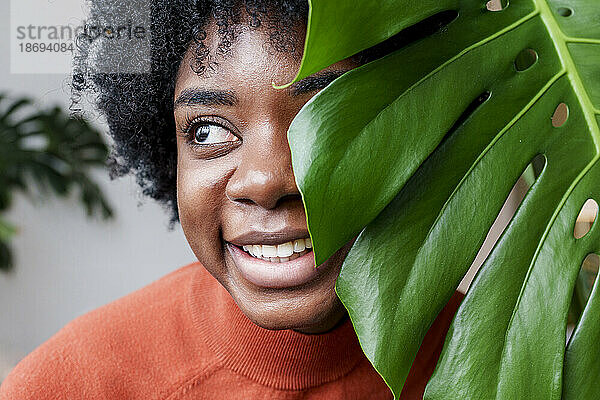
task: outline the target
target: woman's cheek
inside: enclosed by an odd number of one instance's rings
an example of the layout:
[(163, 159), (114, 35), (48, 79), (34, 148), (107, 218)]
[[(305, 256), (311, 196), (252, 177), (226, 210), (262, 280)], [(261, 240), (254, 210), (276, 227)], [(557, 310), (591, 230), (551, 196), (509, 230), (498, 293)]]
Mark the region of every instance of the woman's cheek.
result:
[(227, 170), (220, 168), (217, 161), (196, 160), (184, 162), (179, 161), (177, 175), (177, 200), (181, 225), (190, 246), (200, 262), (209, 268), (209, 264), (222, 263), (222, 246), (220, 234), (222, 222), (221, 213), (223, 203), (227, 201), (224, 190), (227, 175)]

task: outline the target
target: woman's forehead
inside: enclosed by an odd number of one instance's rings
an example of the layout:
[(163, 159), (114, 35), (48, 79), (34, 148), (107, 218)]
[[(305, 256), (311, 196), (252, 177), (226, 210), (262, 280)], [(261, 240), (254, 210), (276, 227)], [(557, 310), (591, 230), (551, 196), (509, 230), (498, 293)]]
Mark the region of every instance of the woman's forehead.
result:
[[(206, 38), (203, 43), (208, 49), (208, 55), (203, 61), (206, 67), (201, 73), (197, 73), (194, 64), (195, 49), (194, 44), (189, 48), (179, 70), (175, 91), (175, 103), (181, 98), (184, 91), (189, 93), (207, 91), (209, 96), (222, 92), (231, 100), (230, 93), (246, 93), (252, 95), (259, 95), (266, 92), (283, 94), (283, 91), (273, 88), (273, 84), (280, 85), (291, 81), (295, 76), (300, 65), (303, 48), (301, 40), (296, 40), (294, 53), (274, 49), (269, 30), (265, 28), (241, 28), (236, 38), (230, 45), (226, 53), (218, 52), (220, 36), (213, 21), (207, 27)], [(353, 60), (347, 59), (338, 62), (323, 70), (291, 86), (284, 92), (293, 95), (300, 95), (323, 88), (332, 81), (347, 71), (359, 65)], [(304, 35), (304, 30), (298, 28), (296, 35)]]
[(288, 81), (293, 78), (300, 64), (302, 52), (302, 42), (304, 31), (298, 28), (294, 30), (293, 51), (282, 51), (277, 49), (273, 42), (272, 33), (266, 24), (256, 28), (241, 24), (232, 27), (235, 33), (233, 40), (226, 47), (222, 45), (224, 40), (230, 40), (218, 32), (218, 27), (212, 19), (204, 28), (206, 34), (204, 40), (197, 42), (192, 42), (185, 55), (177, 75), (177, 84), (196, 82), (204, 82), (216, 84), (230, 84), (236, 82), (242, 84), (271, 82), (275, 79), (277, 81)]

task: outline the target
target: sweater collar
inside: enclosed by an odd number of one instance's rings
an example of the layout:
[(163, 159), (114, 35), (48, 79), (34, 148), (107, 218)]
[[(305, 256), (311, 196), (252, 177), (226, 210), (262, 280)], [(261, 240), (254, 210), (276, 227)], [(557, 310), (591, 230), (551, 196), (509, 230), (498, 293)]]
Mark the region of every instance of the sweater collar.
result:
[(270, 330), (262, 328), (250, 321), (241, 311), (227, 291), (198, 263), (190, 286), (189, 299), (190, 311), (193, 323), (199, 334), (224, 366), (261, 384), (282, 390), (302, 390), (335, 380), (348, 373), (361, 359), (365, 359), (352, 325), (350, 319), (325, 334), (308, 335), (291, 330)]

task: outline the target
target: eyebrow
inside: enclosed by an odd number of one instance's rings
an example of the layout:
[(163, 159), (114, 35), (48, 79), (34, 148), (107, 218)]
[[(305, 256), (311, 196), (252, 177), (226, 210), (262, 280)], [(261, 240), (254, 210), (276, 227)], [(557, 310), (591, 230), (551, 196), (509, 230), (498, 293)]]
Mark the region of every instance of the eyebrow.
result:
[(323, 89), (333, 81), (350, 70), (331, 70), (333, 71), (320, 72), (306, 77), (290, 86), (291, 92), (292, 90), (292, 95), (296, 96), (307, 93), (311, 92), (311, 91)]
[(222, 90), (208, 90), (197, 88), (185, 88), (174, 102), (174, 108), (185, 106), (190, 107), (202, 105), (209, 106), (220, 105), (229, 106), (233, 106), (238, 103), (238, 99), (232, 91)]
[[(238, 103), (238, 99), (232, 90), (211, 90), (193, 87), (184, 89), (177, 98), (174, 103), (175, 110), (180, 107), (209, 106), (223, 105), (224, 106), (234, 106)], [(326, 86), (349, 70), (334, 70), (319, 73), (306, 77), (290, 86), (288, 90), (292, 96), (297, 96), (325, 88)]]

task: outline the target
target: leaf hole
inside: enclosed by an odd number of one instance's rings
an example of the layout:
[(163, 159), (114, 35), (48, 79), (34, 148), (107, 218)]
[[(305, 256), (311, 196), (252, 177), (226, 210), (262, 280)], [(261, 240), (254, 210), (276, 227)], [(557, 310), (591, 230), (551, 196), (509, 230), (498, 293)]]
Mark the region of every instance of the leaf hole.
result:
[(559, 7), (557, 10), (557, 12), (560, 16), (565, 17), (569, 17), (573, 14), (573, 10), (571, 8), (565, 7)]
[(568, 105), (564, 103), (560, 103), (556, 108), (553, 114), (552, 119), (552, 125), (557, 128), (563, 126), (567, 120), (569, 115), (569, 110)]
[(574, 286), (571, 304), (569, 309), (567, 327), (567, 344), (577, 323), (583, 312), (588, 302), (596, 279), (600, 268), (600, 256), (595, 253), (590, 253), (584, 258)]
[(517, 56), (514, 63), (515, 67), (517, 71), (522, 72), (532, 67), (536, 63), (538, 59), (538, 55), (536, 51), (532, 49), (528, 48), (521, 51)]
[(382, 58), (387, 55), (420, 40), (445, 30), (449, 24), (458, 18), (459, 14), (457, 10), (443, 10), (411, 26), (406, 28), (382, 42), (376, 45), (366, 49), (356, 54), (353, 58), (361, 64), (370, 62)]
[(497, 11), (501, 11), (505, 9), (509, 6), (509, 0), (490, 0), (486, 3), (486, 7), (488, 11), (497, 12)]
[(491, 97), (491, 92), (485, 91), (472, 101), (458, 118), (442, 139), (440, 145), (455, 133), (479, 108), (481, 106)]
[(454, 130), (459, 126), (463, 124), (469, 117), (475, 113), (478, 108), (488, 100), (491, 96), (491, 92), (486, 91), (482, 93), (469, 104), (465, 110), (459, 117), (455, 123), (453, 128), (450, 131), (450, 132)]
[(514, 216), (517, 210), (524, 200), (527, 193), (542, 173), (546, 165), (547, 160), (544, 154), (537, 154), (526, 167), (512, 188), (495, 220), (490, 228), (484, 241), (469, 270), (459, 285), (459, 290), (465, 294), (478, 270), (488, 257), (497, 242)]
[(574, 230), (574, 237), (577, 239), (584, 237), (590, 230), (597, 217), (599, 208), (597, 202), (592, 199), (587, 199), (583, 205), (576, 220)]

